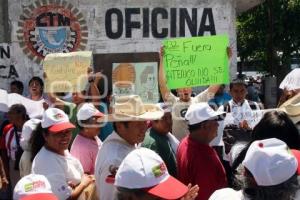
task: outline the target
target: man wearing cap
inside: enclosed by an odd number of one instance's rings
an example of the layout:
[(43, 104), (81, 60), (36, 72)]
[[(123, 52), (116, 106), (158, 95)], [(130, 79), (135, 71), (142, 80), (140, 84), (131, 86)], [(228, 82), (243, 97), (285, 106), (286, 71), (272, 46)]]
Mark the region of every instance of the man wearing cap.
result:
[(125, 157), (118, 170), (116, 176), (114, 184), (117, 188), (116, 190), (115, 199), (118, 200), (128, 199), (137, 200), (145, 200), (168, 199), (172, 200), (177, 199), (184, 197), (185, 200), (190, 200), (194, 199), (200, 187), (196, 186), (191, 189), (185, 185), (169, 174), (165, 164), (163, 160), (154, 152), (148, 149), (144, 148), (140, 148), (134, 150)]
[[(136, 148), (137, 144), (141, 143), (144, 139), (147, 128), (146, 120), (156, 120), (161, 118), (164, 113), (160, 108), (153, 104), (144, 104), (139, 96), (136, 95), (124, 96), (115, 99), (115, 103), (113, 106), (113, 113), (108, 115), (108, 120), (113, 122), (114, 132), (107, 137), (97, 155), (95, 172), (97, 192), (100, 200), (113, 200), (114, 187), (111, 183), (111, 179), (115, 174), (116, 170), (128, 153)], [(104, 122), (105, 118), (103, 118)]]
[(230, 188), (226, 188), (215, 191), (209, 199), (210, 200), (235, 200), (254, 199), (265, 200), (270, 199), (287, 200), (300, 199), (295, 197), (296, 193), (300, 186), (297, 179), (298, 163), (295, 156), (283, 141), (275, 138), (270, 138), (270, 139), (254, 141), (250, 146), (246, 154), (246, 156), (242, 164), (243, 166), (243, 173), (236, 177), (239, 179), (240, 186), (243, 190), (237, 191)]
[(227, 186), (226, 173), (217, 154), (213, 148), (208, 145), (217, 135), (218, 124), (217, 120), (224, 116), (224, 112), (216, 112), (206, 103), (199, 103), (197, 104), (192, 104), (187, 111), (185, 118), (187, 120), (190, 134), (183, 139), (178, 147), (177, 156), (178, 178), (181, 181), (186, 184), (190, 183), (193, 185), (197, 184), (200, 188), (197, 200), (206, 200), (216, 190)]
[(89, 103), (84, 103), (80, 108), (77, 113), (77, 119), (78, 125), (80, 129), (80, 133), (76, 136), (72, 144), (71, 148), (70, 153), (80, 161), (83, 167), (84, 173), (89, 174), (94, 174), (95, 161), (97, 156), (98, 150), (101, 146), (102, 143), (97, 135), (99, 134), (100, 128), (100, 123), (96, 121), (103, 116), (104, 118), (104, 114), (97, 110), (93, 104)]
[(175, 177), (177, 176), (176, 158), (176, 154), (179, 143), (179, 141), (170, 133), (172, 128), (172, 124), (171, 105), (164, 103), (158, 103), (157, 106), (158, 106), (164, 111), (164, 115), (160, 120), (156, 120), (152, 121), (152, 127), (148, 130), (142, 145), (143, 146), (150, 149), (154, 151), (159, 155), (160, 155), (166, 164), (167, 167), (170, 174)]

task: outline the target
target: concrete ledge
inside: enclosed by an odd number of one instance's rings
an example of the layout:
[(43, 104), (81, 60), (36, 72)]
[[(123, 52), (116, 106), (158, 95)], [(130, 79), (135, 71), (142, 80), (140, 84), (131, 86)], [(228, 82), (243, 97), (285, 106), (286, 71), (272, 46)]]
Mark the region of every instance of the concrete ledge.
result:
[(236, 0), (236, 10), (237, 14), (239, 14), (248, 10), (264, 2), (264, 0)]

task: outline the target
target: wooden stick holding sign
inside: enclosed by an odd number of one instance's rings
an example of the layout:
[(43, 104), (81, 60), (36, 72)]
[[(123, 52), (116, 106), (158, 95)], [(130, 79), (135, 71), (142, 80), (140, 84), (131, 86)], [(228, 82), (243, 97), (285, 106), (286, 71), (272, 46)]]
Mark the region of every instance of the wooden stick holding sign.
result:
[(228, 36), (223, 35), (221, 36), (213, 36), (199, 37), (185, 38), (166, 40), (163, 42), (164, 48), (164, 65), (168, 88), (172, 89), (188, 87), (200, 86), (218, 84), (229, 84), (229, 76), (228, 57), (226, 53), (229, 42)]
[(91, 64), (92, 58), (92, 52), (88, 51), (81, 51), (83, 52), (60, 53), (48, 54), (45, 59), (43, 63), (44, 71), (47, 76), (45, 83), (45, 91), (49, 93), (62, 92), (79, 92), (84, 90), (88, 81), (87, 80), (87, 71)]

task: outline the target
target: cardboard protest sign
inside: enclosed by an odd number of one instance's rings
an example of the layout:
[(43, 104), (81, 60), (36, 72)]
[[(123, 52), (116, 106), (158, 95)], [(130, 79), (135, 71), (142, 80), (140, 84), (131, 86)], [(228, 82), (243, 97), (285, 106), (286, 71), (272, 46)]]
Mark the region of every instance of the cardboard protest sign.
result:
[(26, 108), (27, 114), (28, 114), (30, 118), (39, 117), (41, 117), (42, 116), (44, 111), (43, 104), (45, 102), (44, 100), (36, 101), (30, 99), (15, 93), (8, 94), (6, 90), (4, 90), (0, 89), (0, 111), (5, 112), (7, 112), (12, 105), (17, 104), (22, 104)]
[(281, 89), (293, 90), (300, 89), (300, 68), (297, 68), (293, 70), (288, 74), (286, 75), (284, 79), (281, 83), (279, 87)]
[(46, 73), (45, 86), (45, 91), (50, 93), (59, 92), (77, 92), (82, 91), (85, 89), (87, 82), (87, 69), (91, 66), (92, 56), (92, 52), (88, 51), (81, 51), (83, 52), (60, 53), (48, 54), (45, 59), (43, 63), (44, 71)]
[(198, 37), (174, 39), (163, 41), (164, 51), (164, 66), (167, 82), (169, 89), (173, 89), (187, 87), (201, 86), (215, 84), (229, 83), (229, 71), (227, 49), (229, 42), (228, 36), (223, 35), (221, 36), (214, 36)]

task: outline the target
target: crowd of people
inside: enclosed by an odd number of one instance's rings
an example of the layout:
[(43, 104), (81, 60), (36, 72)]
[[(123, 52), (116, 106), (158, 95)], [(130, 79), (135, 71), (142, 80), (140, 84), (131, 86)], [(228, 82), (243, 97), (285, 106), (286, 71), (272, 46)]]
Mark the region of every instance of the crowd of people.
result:
[[(244, 80), (238, 78), (231, 81), (228, 94), (225, 91), (226, 85), (211, 85), (203, 92), (192, 98), (192, 88), (177, 88), (177, 97), (168, 89), (164, 74), (163, 57), (161, 57), (158, 81), (163, 102), (155, 104), (144, 103), (139, 95), (113, 96), (113, 102), (109, 96), (101, 99), (98, 87), (101, 79), (101, 73), (92, 74), (85, 91), (73, 92), (71, 100), (64, 99), (61, 93), (43, 93), (44, 84), (42, 78), (34, 77), (29, 81), (28, 99), (43, 102), (43, 115), (29, 119), (28, 111), (22, 103), (10, 106), (8, 112), (3, 114), (1, 121), (0, 156), (0, 180), (1, 186), (0, 199), (22, 199), (69, 200), (73, 199), (86, 200), (153, 200), (157, 199), (206, 200), (271, 200), (275, 199), (282, 200), (300, 199), (300, 185), (298, 178), (300, 171), (300, 138), (299, 134), (300, 110), (297, 106), (300, 101), (300, 94), (294, 93), (284, 99), (279, 108), (264, 111), (261, 102), (247, 99), (248, 86)], [(13, 81), (10, 92), (22, 95), (24, 88), (22, 81)], [(253, 124), (254, 113), (258, 111), (265, 113), (257, 124)]]

